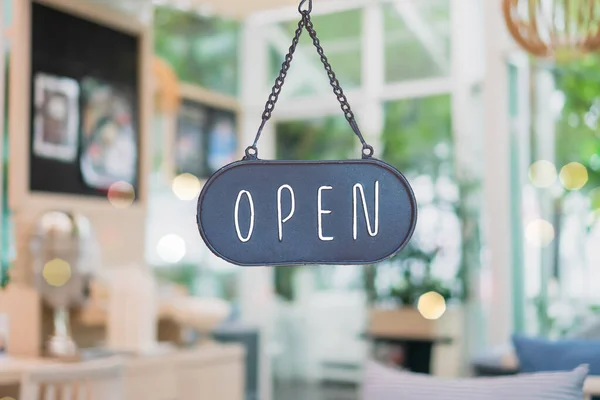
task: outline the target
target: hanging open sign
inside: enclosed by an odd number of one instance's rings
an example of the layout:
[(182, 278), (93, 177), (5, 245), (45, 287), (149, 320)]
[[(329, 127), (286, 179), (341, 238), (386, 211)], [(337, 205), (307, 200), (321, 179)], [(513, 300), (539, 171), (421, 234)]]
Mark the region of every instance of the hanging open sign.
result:
[[(311, 0), (307, 10), (302, 10), (303, 0), (299, 8), (302, 18), (298, 24), (298, 29), (266, 106), (254, 143), (246, 149), (244, 160), (225, 166), (210, 177), (200, 194), (197, 213), (197, 223), (202, 238), (213, 253), (231, 263), (244, 266), (302, 265), (313, 264), (371, 264), (385, 259), (397, 253), (408, 243), (415, 228), (417, 217), (416, 199), (406, 178), (395, 168), (373, 157), (373, 149), (364, 139), (341, 87), (320, 45), (310, 17), (312, 6)], [(330, 79), (331, 86), (352, 129), (363, 145), (362, 159), (342, 161), (267, 161), (259, 159), (257, 144), (263, 129), (274, 109), (301, 34), (305, 27), (312, 38)]]
[(248, 160), (230, 164), (212, 176), (201, 193), (198, 210), (198, 225), (203, 239), (214, 253), (231, 263), (248, 266), (258, 265), (337, 264), (368, 264), (383, 260), (401, 250), (412, 235), (416, 221), (416, 202), (412, 191), (404, 176), (392, 167), (375, 159), (322, 162), (305, 162)]

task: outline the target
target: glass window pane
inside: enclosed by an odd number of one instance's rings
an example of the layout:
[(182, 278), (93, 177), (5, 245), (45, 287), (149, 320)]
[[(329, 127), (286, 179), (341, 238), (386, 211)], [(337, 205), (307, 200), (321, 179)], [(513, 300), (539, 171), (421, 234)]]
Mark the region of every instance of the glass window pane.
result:
[(427, 174), (432, 176), (436, 175), (453, 176), (452, 157), (451, 104), (449, 95), (442, 95), (433, 97), (395, 101), (385, 103), (385, 124), (382, 136), (384, 149), (383, 158), (406, 174), (411, 175)]
[(203, 18), (198, 15), (162, 7), (157, 7), (155, 13), (154, 23), (155, 49), (156, 54), (169, 62), (181, 80), (202, 86), (229, 95), (235, 95), (238, 90), (238, 83), (239, 23), (219, 18)]
[[(361, 40), (362, 27), (361, 10), (351, 10), (338, 13), (323, 15), (317, 15), (312, 17), (313, 24), (326, 55), (343, 88), (347, 89), (358, 88), (361, 83)], [(311, 39), (304, 29), (282, 92), (282, 97), (288, 97), (312, 95), (331, 91), (326, 73)], [(267, 36), (270, 40), (270, 55), (271, 67), (269, 85), (279, 72), (297, 27), (297, 20), (284, 23), (268, 27)]]
[(359, 142), (343, 116), (332, 116), (316, 119), (279, 122), (276, 127), (276, 155), (278, 159), (295, 160), (336, 160), (354, 158), (359, 154)]
[(569, 334), (580, 327), (580, 321), (594, 314), (600, 301), (600, 274), (596, 267), (600, 261), (600, 251), (597, 245), (600, 241), (600, 130), (597, 122), (600, 115), (600, 82), (597, 78), (600, 58), (594, 57), (553, 68), (534, 64), (531, 85), (522, 84), (514, 89), (528, 98), (534, 99), (531, 117), (533, 127), (528, 138), (532, 148), (521, 172), (527, 174), (521, 197), (523, 208), (524, 287), (527, 297), (525, 307), (536, 318), (527, 319), (525, 328), (529, 333), (555, 337)]
[(384, 5), (385, 59), (385, 81), (389, 83), (450, 75), (450, 9), (448, 0), (397, 0)]
[(451, 104), (449, 94), (435, 97), (388, 102), (385, 106), (385, 123), (382, 139), (384, 149), (382, 158), (396, 167), (407, 176), (415, 192), (419, 209), (419, 217), (413, 238), (407, 247), (397, 257), (378, 266), (377, 285), (383, 292), (398, 284), (404, 273), (406, 286), (415, 285), (414, 296), (424, 293), (419, 288), (423, 281), (429, 281), (431, 286), (427, 287), (425, 291), (432, 290), (450, 292), (460, 296), (464, 284), (458, 276), (461, 259), (461, 222), (459, 218), (460, 189), (454, 175), (454, 154), (451, 127)]

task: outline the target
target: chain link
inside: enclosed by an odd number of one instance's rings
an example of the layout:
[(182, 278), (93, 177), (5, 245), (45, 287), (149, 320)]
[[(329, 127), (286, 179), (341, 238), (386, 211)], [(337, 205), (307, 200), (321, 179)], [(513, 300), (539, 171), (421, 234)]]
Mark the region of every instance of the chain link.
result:
[(298, 28), (296, 29), (294, 38), (280, 70), (279, 75), (276, 80), (271, 93), (267, 102), (262, 116), (263, 120), (269, 120), (275, 107), (277, 101), (289, 69), (297, 46), (304, 27), (304, 19), (298, 22)]
[[(351, 125), (355, 123), (354, 114), (342, 89), (334, 71), (333, 70), (326, 56), (318, 38), (312, 22), (309, 13), (303, 11), (303, 20), (306, 28), (320, 57), (320, 59), (328, 75), (332, 89), (337, 98), (346, 119)], [(361, 142), (364, 146), (366, 144), (362, 136), (363, 135), (358, 135)]]
[(271, 117), (280, 94), (293, 58), (294, 54), (299, 42), (303, 29), (306, 28), (310, 36), (328, 76), (330, 84), (343, 112), (346, 119), (361, 142), (363, 146), (363, 158), (368, 158), (373, 155), (373, 147), (367, 144), (362, 135), (355, 120), (354, 114), (328, 59), (325, 55), (310, 17), (310, 8), (307, 10), (300, 10), (302, 3), (299, 8), (302, 17), (298, 24), (293, 40), (271, 92), (265, 106), (262, 116), (262, 122), (258, 130), (253, 144), (246, 149), (244, 159), (257, 158), (258, 149), (257, 144), (263, 129), (266, 123)]

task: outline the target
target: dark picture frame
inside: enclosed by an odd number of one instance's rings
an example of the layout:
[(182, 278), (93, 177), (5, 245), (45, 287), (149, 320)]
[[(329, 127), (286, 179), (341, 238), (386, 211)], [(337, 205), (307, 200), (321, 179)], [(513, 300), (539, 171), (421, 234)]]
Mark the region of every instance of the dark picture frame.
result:
[(176, 118), (175, 130), (172, 142), (172, 165), (171, 169), (174, 176), (186, 173), (192, 174), (201, 180), (205, 180), (222, 167), (240, 158), (238, 153), (239, 145), (239, 122), (237, 106), (233, 101), (225, 101), (217, 95), (211, 96), (210, 92), (197, 87), (188, 87), (183, 89), (183, 94)]

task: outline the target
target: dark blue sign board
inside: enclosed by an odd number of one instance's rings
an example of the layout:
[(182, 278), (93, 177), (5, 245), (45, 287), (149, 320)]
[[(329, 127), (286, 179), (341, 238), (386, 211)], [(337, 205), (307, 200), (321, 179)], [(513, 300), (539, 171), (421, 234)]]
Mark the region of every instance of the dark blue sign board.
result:
[(201, 236), (212, 252), (226, 261), (243, 266), (264, 266), (322, 264), (369, 264), (384, 260), (401, 250), (411, 238), (417, 219), (417, 207), (413, 192), (405, 177), (392, 166), (373, 158), (359, 160), (337, 161), (281, 161), (247, 160), (233, 163), (216, 172), (208, 181), (201, 192), (198, 203), (197, 222)]

